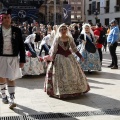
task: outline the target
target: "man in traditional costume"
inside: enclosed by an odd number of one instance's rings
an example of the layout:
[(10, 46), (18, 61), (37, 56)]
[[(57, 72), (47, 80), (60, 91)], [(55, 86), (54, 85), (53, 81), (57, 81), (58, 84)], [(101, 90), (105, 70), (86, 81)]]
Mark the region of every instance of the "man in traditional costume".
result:
[[(0, 74), (0, 89), (2, 97), (2, 102), (5, 104), (10, 104), (9, 108), (12, 109), (15, 107), (16, 107), (16, 103), (14, 102), (15, 86), (15, 80), (22, 77), (21, 69), (24, 65), (25, 61), (25, 52), (24, 43), (22, 38), (22, 34), (20, 29), (11, 25), (11, 10), (9, 9), (5, 9), (1, 11), (2, 19), (2, 23), (0, 27), (0, 69), (1, 67)], [(10, 96), (8, 101), (8, 98), (6, 94), (6, 84), (7, 86), (8, 92)]]

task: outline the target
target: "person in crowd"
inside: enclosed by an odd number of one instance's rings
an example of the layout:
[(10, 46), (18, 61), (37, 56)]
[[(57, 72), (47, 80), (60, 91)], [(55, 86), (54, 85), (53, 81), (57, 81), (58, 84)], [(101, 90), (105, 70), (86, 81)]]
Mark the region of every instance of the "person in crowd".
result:
[(91, 74), (91, 71), (101, 71), (101, 66), (99, 54), (97, 49), (95, 53), (91, 53), (86, 50), (85, 47), (86, 41), (90, 41), (95, 44), (96, 44), (96, 40), (93, 32), (90, 25), (86, 23), (86, 24), (83, 25), (83, 29), (80, 36), (81, 41), (79, 42), (81, 43), (78, 47), (79, 52), (81, 53), (84, 59), (84, 61), (80, 61), (82, 60), (78, 58), (80, 57), (77, 57), (78, 62), (80, 63), (83, 70), (86, 71), (90, 72)]
[(108, 26), (107, 31), (107, 36), (110, 32), (111, 28), (112, 27)]
[(36, 22), (35, 21), (34, 26), (32, 30), (32, 33), (35, 33), (36, 31), (40, 31), (40, 27), (38, 22)]
[(39, 50), (40, 48), (39, 56), (42, 56), (42, 51), (44, 50), (45, 51), (45, 55), (48, 55), (49, 53), (50, 45), (49, 41), (50, 43), (50, 36), (52, 35), (49, 34), (43, 38), (41, 42), (40, 46)]
[(32, 34), (33, 33), (32, 29), (33, 31), (34, 23), (31, 23), (31, 24), (29, 28), (29, 34)]
[(52, 46), (55, 36), (57, 32), (58, 27), (59, 26), (55, 25), (54, 24), (53, 29), (51, 33), (49, 41), (49, 45)]
[(66, 25), (64, 24), (63, 24), (59, 26), (59, 27), (56, 35), (52, 46), (50, 50), (49, 55), (44, 57), (44, 61), (52, 61), (50, 62), (49, 62), (46, 75), (45, 82), (45, 92), (50, 96), (57, 97), (55, 98), (60, 98), (75, 97), (79, 96), (83, 93), (89, 92), (90, 88), (86, 79), (86, 77), (79, 64), (74, 57), (74, 56), (71, 51), (71, 50), (77, 54), (82, 61), (83, 59), (83, 58), (81, 54), (78, 51), (74, 42), (74, 40)]
[(80, 34), (80, 30), (79, 32), (78, 27), (77, 25), (75, 26), (74, 27), (74, 31), (72, 35), (74, 39), (74, 41), (77, 47), (79, 45), (79, 41), (77, 41), (78, 38)]
[(35, 41), (35, 48), (38, 49), (39, 47), (39, 42), (41, 38), (40, 37), (40, 27), (38, 22), (35, 22), (35, 25), (32, 30), (34, 34), (35, 32), (36, 36), (34, 43)]
[(99, 55), (100, 57), (100, 61), (102, 65), (103, 54), (102, 53), (102, 46), (103, 46), (102, 42), (100, 43), (99, 41), (102, 41), (100, 37), (100, 35), (103, 30), (101, 23), (97, 23), (96, 25), (96, 29), (94, 31), (94, 35), (98, 36), (98, 38), (96, 42), (96, 47), (98, 50)]
[(36, 36), (35, 41), (36, 44), (35, 45), (36, 49), (39, 49), (39, 47), (41, 40), (42, 36), (41, 35), (41, 31), (37, 31), (35, 32)]
[(116, 20), (115, 19), (110, 22), (111, 26), (111, 30), (109, 34), (108, 33), (107, 41), (110, 53), (112, 59), (112, 63), (107, 67), (110, 67), (112, 69), (118, 69), (118, 61), (116, 53), (116, 49), (118, 45), (119, 35), (119, 30), (118, 25)]
[(107, 49), (107, 39), (109, 32), (110, 34), (110, 28), (111, 30), (110, 26), (107, 26), (105, 27), (106, 31), (106, 39), (103, 45), (103, 51), (105, 51), (106, 53)]
[(29, 34), (29, 32), (28, 27), (26, 22), (23, 22), (21, 29), (23, 38), (24, 41), (25, 39)]
[(79, 23), (79, 29), (78, 29), (81, 34), (82, 31), (82, 27), (83, 23)]
[(31, 57), (37, 57), (37, 53), (35, 49), (35, 44), (36, 34), (34, 33), (32, 34), (31, 34), (28, 36), (26, 38), (24, 42), (26, 50), (26, 51), (30, 51), (31, 55)]
[[(22, 36), (22, 34), (21, 30), (17, 27), (12, 26), (11, 23), (11, 10), (9, 9), (5, 9), (1, 11), (2, 19), (2, 24), (0, 28), (0, 62), (0, 69), (1, 67), (0, 74), (0, 89), (2, 97), (2, 101), (4, 104), (8, 104), (9, 102), (9, 108), (12, 109), (15, 107), (16, 107), (16, 103), (14, 102), (15, 88), (15, 80), (22, 77), (22, 74), (20, 68), (23, 68), (25, 61), (26, 63), (25, 56), (25, 51), (24, 44)], [(6, 86), (7, 84), (7, 89), (10, 96), (8, 101), (8, 98), (6, 94)], [(19, 59), (18, 57), (19, 55)]]
[(51, 25), (47, 25), (47, 34), (51, 34), (52, 30), (52, 26)]
[(46, 32), (46, 30), (45, 25), (41, 24), (40, 23), (40, 28), (41, 32), (45, 34)]
[(35, 44), (36, 34), (32, 33), (34, 34), (29, 35), (26, 39), (24, 43), (26, 47), (26, 63), (23, 68), (22, 71), (23, 75), (39, 75), (43, 73), (44, 73), (43, 65), (42, 64), (40, 60), (41, 60), (38, 56), (36, 51), (35, 48)]

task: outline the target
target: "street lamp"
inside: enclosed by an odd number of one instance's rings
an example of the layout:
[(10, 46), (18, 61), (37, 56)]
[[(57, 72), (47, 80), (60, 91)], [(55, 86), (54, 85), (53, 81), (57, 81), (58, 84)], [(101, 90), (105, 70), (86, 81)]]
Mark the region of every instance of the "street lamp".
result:
[(96, 22), (97, 23), (99, 13), (100, 12), (96, 9), (94, 13)]

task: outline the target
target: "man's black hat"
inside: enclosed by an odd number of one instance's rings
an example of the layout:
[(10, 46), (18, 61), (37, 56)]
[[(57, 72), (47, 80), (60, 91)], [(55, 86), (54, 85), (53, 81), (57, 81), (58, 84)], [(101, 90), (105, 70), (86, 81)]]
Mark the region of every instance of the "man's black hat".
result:
[(11, 9), (2, 9), (0, 13), (1, 14), (6, 14), (6, 15), (10, 14), (11, 16), (11, 11), (12, 13)]

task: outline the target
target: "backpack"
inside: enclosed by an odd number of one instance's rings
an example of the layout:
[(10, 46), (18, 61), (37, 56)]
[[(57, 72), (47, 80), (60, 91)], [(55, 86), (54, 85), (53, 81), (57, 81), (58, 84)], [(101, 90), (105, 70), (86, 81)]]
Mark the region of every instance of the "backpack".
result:
[(106, 40), (106, 35), (104, 31), (102, 30), (103, 31), (99, 30), (100, 31), (100, 35), (98, 41), (99, 44), (104, 44)]

